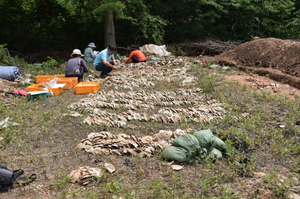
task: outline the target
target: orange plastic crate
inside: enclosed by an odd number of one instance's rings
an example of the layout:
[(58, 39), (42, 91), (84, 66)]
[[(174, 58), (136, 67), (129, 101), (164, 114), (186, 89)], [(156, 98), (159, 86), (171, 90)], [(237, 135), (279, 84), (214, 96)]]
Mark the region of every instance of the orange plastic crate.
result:
[(57, 80), (57, 83), (60, 84), (67, 84), (62, 88), (65, 89), (70, 89), (74, 86), (73, 81), (72, 79), (64, 78), (59, 78), (61, 79)]
[(42, 84), (34, 84), (32, 85), (27, 87), (27, 90), (28, 92), (33, 91), (41, 91), (45, 88), (47, 88), (46, 85)]
[[(65, 89), (70, 89), (72, 88), (74, 84), (74, 80), (73, 79), (65, 78), (57, 78), (56, 83), (59, 84), (64, 84), (66, 85), (62, 88)], [(49, 81), (53, 80), (53, 78), (49, 78), (48, 80), (47, 78), (45, 82), (49, 82)]]
[(54, 96), (59, 95), (63, 92), (64, 89), (62, 88), (65, 86), (60, 86), (62, 87), (49, 88), (47, 89), (53, 92), (53, 95), (56, 95)]
[(47, 82), (47, 79), (52, 78), (52, 79), (56, 76), (52, 75), (40, 75), (36, 76), (36, 83), (45, 82)]
[(93, 93), (99, 90), (100, 88), (100, 83), (98, 82), (81, 82), (75, 86), (75, 93), (78, 94), (84, 94)]
[(61, 78), (65, 78), (65, 74), (56, 74), (55, 77)]
[(78, 77), (62, 77), (59, 79), (71, 79), (73, 82), (73, 86), (76, 86), (78, 83)]
[(73, 83), (73, 86), (76, 86), (78, 83), (78, 77), (65, 77), (65, 74), (58, 74), (54, 76), (57, 77), (61, 79), (64, 78), (72, 79)]

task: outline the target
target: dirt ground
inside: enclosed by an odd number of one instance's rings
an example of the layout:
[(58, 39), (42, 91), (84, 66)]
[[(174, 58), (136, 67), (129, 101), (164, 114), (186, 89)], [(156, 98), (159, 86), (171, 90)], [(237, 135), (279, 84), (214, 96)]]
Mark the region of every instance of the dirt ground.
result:
[[(202, 54), (195, 58), (200, 58), (205, 63), (215, 63), (221, 65), (234, 66), (245, 72), (224, 77), (229, 80), (234, 80), (260, 90), (270, 91), (275, 94), (283, 94), (288, 96), (293, 99), (293, 95), (300, 95), (300, 58), (299, 54), (300, 50), (300, 42), (289, 40), (284, 40), (273, 38), (256, 38), (252, 41), (237, 45), (234, 49), (233, 44), (229, 44), (228, 48), (224, 47), (224, 43), (221, 44), (215, 43), (214, 45), (210, 42), (206, 42), (201, 45), (196, 45), (193, 42), (192, 47), (201, 48), (198, 52)], [(5, 92), (14, 90), (19, 88), (17, 82), (11, 82), (6, 80), (0, 79), (0, 100), (10, 103), (10, 99), (5, 96)], [(216, 51), (220, 45), (220, 49), (226, 52), (224, 52), (215, 56), (207, 56), (200, 52), (203, 48), (204, 45), (206, 45), (205, 51), (212, 52), (206, 48), (213, 47), (215, 53)]]
[(10, 104), (12, 101), (11, 99), (5, 96), (6, 91), (7, 92), (11, 92), (17, 89), (18, 89), (18, 82), (9, 81), (4, 79), (1, 79), (0, 77), (0, 101), (4, 101), (6, 104)]

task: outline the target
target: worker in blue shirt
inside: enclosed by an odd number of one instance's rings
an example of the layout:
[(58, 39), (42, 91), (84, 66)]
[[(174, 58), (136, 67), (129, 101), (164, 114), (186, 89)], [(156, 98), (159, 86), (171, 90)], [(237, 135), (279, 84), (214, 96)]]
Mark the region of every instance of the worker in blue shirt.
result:
[(109, 47), (101, 51), (97, 56), (94, 61), (94, 67), (96, 71), (101, 71), (101, 78), (106, 78), (111, 71), (113, 70), (117, 70), (116, 65), (116, 61), (114, 57), (114, 55), (117, 51), (117, 48), (114, 46), (110, 45)]

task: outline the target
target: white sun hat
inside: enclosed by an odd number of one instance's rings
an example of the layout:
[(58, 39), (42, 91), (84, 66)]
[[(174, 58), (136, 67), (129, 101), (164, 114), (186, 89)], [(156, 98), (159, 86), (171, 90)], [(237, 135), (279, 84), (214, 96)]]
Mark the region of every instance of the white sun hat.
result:
[(81, 51), (78, 49), (74, 49), (71, 55), (70, 54), (71, 57), (76, 54), (76, 55), (80, 55), (81, 57), (85, 55), (81, 54)]

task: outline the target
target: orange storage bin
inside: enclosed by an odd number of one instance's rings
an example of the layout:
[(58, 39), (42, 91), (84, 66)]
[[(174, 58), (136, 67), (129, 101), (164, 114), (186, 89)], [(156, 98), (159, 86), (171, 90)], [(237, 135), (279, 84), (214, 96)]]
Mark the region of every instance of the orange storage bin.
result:
[(45, 82), (47, 82), (47, 79), (51, 78), (52, 79), (56, 76), (53, 75), (40, 75), (36, 76), (36, 83)]
[(84, 94), (93, 93), (99, 90), (100, 88), (100, 83), (98, 82), (81, 82), (75, 86), (75, 93), (78, 94)]
[(50, 91), (53, 92), (53, 95), (56, 95), (54, 96), (59, 95), (63, 92), (63, 88), (61, 87), (57, 87), (59, 88), (49, 88)]
[(71, 86), (76, 86), (78, 83), (78, 77), (62, 77), (64, 78), (59, 78), (59, 80), (63, 80), (67, 79), (68, 80), (72, 80), (73, 85)]
[(76, 86), (78, 83), (78, 77), (65, 77), (65, 74), (58, 74), (54, 76), (57, 77), (61, 79), (64, 78), (72, 79), (73, 83), (73, 86)]
[(71, 79), (72, 79), (73, 83), (73, 86), (76, 86), (78, 83), (78, 77), (66, 77), (64, 78)]
[(65, 89), (71, 89), (73, 86), (73, 80), (71, 79), (63, 78), (59, 78), (61, 79), (57, 80), (57, 83), (60, 84), (64, 84), (66, 85), (62, 88)]
[(33, 91), (41, 91), (45, 88), (47, 88), (46, 85), (42, 84), (34, 84), (32, 85), (27, 87), (27, 90), (28, 92)]
[[(62, 88), (67, 89), (71, 89), (74, 85), (74, 81), (73, 79), (65, 78), (59, 78), (57, 77), (56, 83), (59, 84), (64, 84), (66, 85)], [(48, 78), (50, 79), (46, 79), (46, 82), (48, 82), (54, 79), (52, 78)]]
[(65, 74), (56, 74), (55, 77), (61, 78), (65, 78)]
[(53, 92), (53, 95), (60, 95), (62, 93), (64, 89), (62, 88), (66, 85), (62, 84), (56, 84), (54, 88), (49, 88), (47, 89)]

